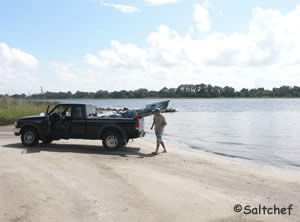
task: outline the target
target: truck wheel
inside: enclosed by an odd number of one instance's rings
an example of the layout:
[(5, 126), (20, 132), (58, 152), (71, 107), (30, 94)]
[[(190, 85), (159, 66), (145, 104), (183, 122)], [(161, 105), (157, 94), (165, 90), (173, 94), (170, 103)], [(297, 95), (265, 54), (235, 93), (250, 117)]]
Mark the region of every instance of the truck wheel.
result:
[(121, 147), (122, 143), (122, 138), (119, 133), (112, 131), (105, 134), (102, 139), (102, 143), (104, 148), (110, 151), (114, 151)]
[(21, 136), (21, 140), (23, 145), (29, 147), (35, 146), (38, 142), (39, 138), (37, 133), (35, 129), (31, 128), (27, 128), (23, 130), (22, 131)]

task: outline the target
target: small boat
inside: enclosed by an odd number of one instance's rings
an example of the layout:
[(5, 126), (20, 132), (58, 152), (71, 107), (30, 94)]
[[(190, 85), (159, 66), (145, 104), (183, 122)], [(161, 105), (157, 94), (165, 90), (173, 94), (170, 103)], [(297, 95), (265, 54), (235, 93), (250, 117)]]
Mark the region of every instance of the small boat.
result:
[(158, 108), (162, 111), (165, 111), (168, 107), (170, 100), (165, 100), (167, 101), (163, 101), (147, 105), (146, 106), (144, 110), (150, 111), (150, 110), (152, 111), (157, 108)]
[(121, 113), (122, 117), (127, 118), (138, 117), (140, 118), (152, 115), (154, 110), (154, 109), (158, 108), (163, 112), (167, 110), (170, 100), (165, 100), (167, 101), (163, 101), (151, 104), (146, 105), (145, 108), (136, 110), (129, 110), (125, 112)]

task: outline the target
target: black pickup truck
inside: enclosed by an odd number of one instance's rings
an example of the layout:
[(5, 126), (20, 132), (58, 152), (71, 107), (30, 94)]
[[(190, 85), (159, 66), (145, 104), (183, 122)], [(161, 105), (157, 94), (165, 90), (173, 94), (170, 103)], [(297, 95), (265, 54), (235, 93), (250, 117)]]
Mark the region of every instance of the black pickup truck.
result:
[(96, 107), (90, 105), (80, 104), (58, 104), (52, 110), (47, 109), (46, 113), (39, 116), (31, 116), (18, 119), (15, 123), (15, 136), (21, 136), (21, 140), (24, 146), (35, 146), (40, 140), (44, 143), (50, 143), (54, 140), (67, 139), (78, 139), (101, 140), (105, 148), (109, 150), (114, 150), (122, 146), (126, 145), (129, 139), (133, 139), (145, 136), (144, 127), (144, 118), (138, 116), (130, 118), (118, 117), (100, 117), (97, 113)]

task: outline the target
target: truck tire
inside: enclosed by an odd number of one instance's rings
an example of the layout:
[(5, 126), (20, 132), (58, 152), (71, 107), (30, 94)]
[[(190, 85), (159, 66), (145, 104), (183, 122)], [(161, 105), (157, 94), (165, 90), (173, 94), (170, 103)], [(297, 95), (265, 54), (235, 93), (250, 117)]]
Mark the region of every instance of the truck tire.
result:
[(31, 128), (24, 128), (26, 129), (22, 130), (21, 135), (21, 140), (23, 145), (28, 147), (32, 147), (36, 145), (38, 142), (39, 138), (38, 134), (35, 129), (30, 127)]
[(104, 148), (109, 151), (114, 151), (121, 147), (122, 145), (122, 141), (123, 141), (121, 136), (118, 132), (112, 131), (108, 131), (110, 132), (105, 133), (102, 139), (102, 143)]

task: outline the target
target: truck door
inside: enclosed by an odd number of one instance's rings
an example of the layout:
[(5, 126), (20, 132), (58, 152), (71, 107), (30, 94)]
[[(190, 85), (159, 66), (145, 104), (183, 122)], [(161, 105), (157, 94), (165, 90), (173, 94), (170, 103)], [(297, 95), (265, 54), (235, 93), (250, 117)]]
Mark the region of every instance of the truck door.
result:
[(71, 126), (71, 138), (84, 138), (85, 134), (86, 122), (86, 116), (85, 105), (76, 105), (72, 106), (71, 115), (71, 119), (72, 121)]
[(65, 105), (61, 104), (63, 105), (58, 105), (49, 113), (50, 119), (51, 137), (54, 139), (68, 139), (70, 135), (71, 129), (71, 107), (67, 105)]

